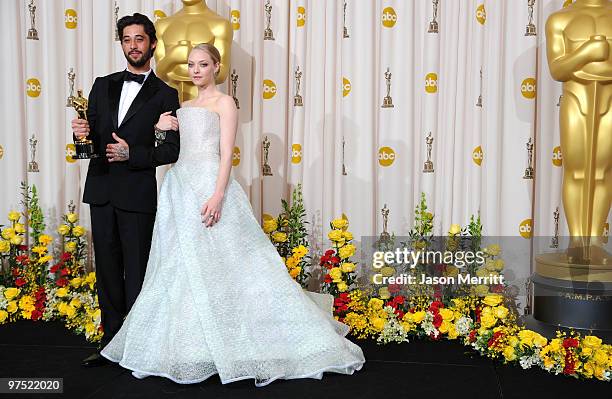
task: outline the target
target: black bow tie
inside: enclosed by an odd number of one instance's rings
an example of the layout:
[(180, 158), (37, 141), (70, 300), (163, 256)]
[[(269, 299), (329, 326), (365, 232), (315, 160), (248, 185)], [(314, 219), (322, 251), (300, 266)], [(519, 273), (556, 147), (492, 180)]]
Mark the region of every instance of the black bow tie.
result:
[(123, 80), (126, 81), (134, 81), (140, 84), (142, 84), (143, 83), (145, 79), (145, 75), (143, 74), (135, 74), (127, 70), (126, 70), (124, 74), (124, 76)]

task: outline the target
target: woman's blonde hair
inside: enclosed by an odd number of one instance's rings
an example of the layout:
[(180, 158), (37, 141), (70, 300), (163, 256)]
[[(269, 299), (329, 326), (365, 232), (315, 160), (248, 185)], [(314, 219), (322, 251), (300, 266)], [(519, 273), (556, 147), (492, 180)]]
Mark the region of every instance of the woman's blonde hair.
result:
[[(221, 61), (221, 57), (220, 53), (217, 48), (213, 45), (208, 43), (201, 43), (193, 47), (191, 51), (197, 50), (201, 50), (206, 52), (211, 58), (214, 64), (220, 63)], [(215, 71), (215, 76), (218, 75), (219, 71)]]

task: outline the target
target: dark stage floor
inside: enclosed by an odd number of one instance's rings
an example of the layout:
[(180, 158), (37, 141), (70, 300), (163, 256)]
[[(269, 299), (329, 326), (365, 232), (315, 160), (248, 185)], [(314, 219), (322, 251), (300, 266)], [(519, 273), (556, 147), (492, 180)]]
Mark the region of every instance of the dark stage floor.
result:
[(83, 398), (297, 398), (319, 399), (330, 398), (419, 398), (426, 394), (447, 398), (539, 398), (612, 398), (612, 384), (598, 381), (585, 382), (561, 376), (554, 376), (539, 370), (522, 370), (517, 367), (505, 366), (469, 353), (460, 344), (446, 341), (434, 342), (415, 340), (409, 343), (380, 346), (370, 341), (356, 341), (364, 350), (366, 362), (362, 370), (351, 376), (325, 374), (323, 380), (276, 381), (266, 387), (256, 388), (252, 379), (224, 385), (215, 377), (196, 385), (180, 385), (162, 378), (152, 377), (142, 380), (135, 379), (129, 372), (114, 364), (92, 369), (80, 367), (80, 361), (93, 352), (93, 347), (81, 337), (74, 335), (57, 322), (48, 323), (22, 321), (0, 326), (0, 377), (64, 377), (64, 394), (24, 395), (0, 395), (0, 397)]

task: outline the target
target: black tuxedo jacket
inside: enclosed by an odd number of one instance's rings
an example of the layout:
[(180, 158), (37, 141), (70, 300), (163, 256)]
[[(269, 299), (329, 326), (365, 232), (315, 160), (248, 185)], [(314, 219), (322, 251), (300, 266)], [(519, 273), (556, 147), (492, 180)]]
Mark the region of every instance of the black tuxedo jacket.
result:
[[(179, 154), (179, 133), (172, 131), (167, 132), (165, 142), (155, 147), (154, 126), (163, 112), (171, 111), (175, 117), (179, 104), (177, 91), (164, 83), (151, 71), (127, 112), (120, 127), (118, 125), (118, 110), (123, 83), (124, 72), (118, 72), (107, 76), (96, 78), (90, 94), (87, 114), (90, 127), (90, 136), (99, 158), (90, 160), (82, 201), (94, 205), (103, 205), (109, 203), (122, 210), (148, 213), (155, 213), (157, 204), (157, 186), (155, 170), (157, 166), (176, 162)], [(106, 157), (106, 146), (110, 143), (116, 143), (112, 136), (113, 131), (129, 144), (129, 161), (109, 163)]]

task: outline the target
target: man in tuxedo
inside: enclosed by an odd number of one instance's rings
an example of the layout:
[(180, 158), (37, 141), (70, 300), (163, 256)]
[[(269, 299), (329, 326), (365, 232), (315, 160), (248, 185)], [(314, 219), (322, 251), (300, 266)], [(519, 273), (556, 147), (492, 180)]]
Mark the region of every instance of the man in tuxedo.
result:
[(73, 134), (78, 138), (89, 136), (99, 157), (90, 160), (84, 191), (83, 202), (90, 204), (93, 241), (95, 251), (97, 288), (104, 335), (96, 353), (83, 360), (83, 366), (98, 366), (109, 362), (98, 353), (117, 332), (139, 293), (144, 279), (151, 244), (157, 201), (156, 166), (177, 162), (179, 152), (178, 124), (174, 115), (179, 107), (178, 92), (164, 83), (151, 71), (150, 62), (157, 42), (154, 24), (145, 16), (137, 13), (120, 19), (117, 24), (123, 51), (128, 63), (127, 70), (96, 78), (90, 93), (87, 120), (77, 119), (72, 121)]

